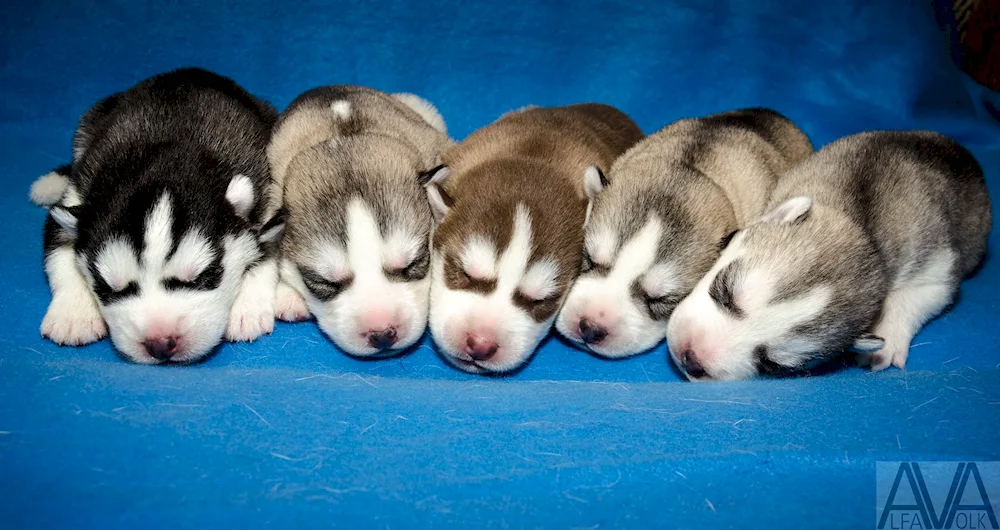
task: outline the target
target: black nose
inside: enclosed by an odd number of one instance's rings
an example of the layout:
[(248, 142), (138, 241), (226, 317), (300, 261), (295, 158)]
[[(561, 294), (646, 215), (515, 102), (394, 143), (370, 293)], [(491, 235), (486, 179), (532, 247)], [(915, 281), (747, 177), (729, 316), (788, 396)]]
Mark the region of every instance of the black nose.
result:
[(393, 346), (397, 340), (397, 333), (395, 328), (391, 327), (383, 330), (370, 331), (367, 336), (367, 340), (370, 346), (379, 350), (384, 350)]
[(589, 344), (596, 344), (601, 342), (607, 337), (608, 333), (606, 329), (586, 318), (582, 318), (579, 324), (581, 337), (584, 343)]
[(689, 349), (684, 351), (681, 357), (681, 363), (684, 370), (691, 378), (701, 378), (707, 376), (706, 372), (693, 353), (692, 350)]
[(175, 337), (165, 337), (157, 339), (148, 339), (143, 342), (146, 351), (153, 357), (159, 360), (164, 361), (170, 360), (176, 352), (177, 342)]

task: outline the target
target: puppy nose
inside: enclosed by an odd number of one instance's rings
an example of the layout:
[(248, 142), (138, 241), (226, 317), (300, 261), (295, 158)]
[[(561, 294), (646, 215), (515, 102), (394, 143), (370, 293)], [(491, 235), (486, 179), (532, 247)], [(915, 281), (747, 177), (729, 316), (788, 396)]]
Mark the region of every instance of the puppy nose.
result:
[(367, 341), (370, 346), (379, 350), (384, 350), (393, 346), (397, 341), (397, 333), (395, 327), (390, 327), (380, 330), (372, 330), (367, 333)]
[(579, 324), (581, 337), (584, 343), (589, 344), (597, 344), (603, 341), (608, 335), (607, 329), (586, 318), (582, 318)]
[(701, 378), (707, 375), (705, 370), (691, 349), (686, 349), (681, 356), (681, 363), (684, 370), (691, 378)]
[(177, 337), (173, 336), (166, 337), (147, 339), (142, 343), (148, 353), (153, 357), (162, 361), (169, 361), (177, 351)]
[(490, 337), (475, 333), (468, 333), (466, 341), (466, 346), (465, 351), (471, 358), (477, 361), (484, 361), (489, 359), (495, 355), (499, 347), (496, 341)]

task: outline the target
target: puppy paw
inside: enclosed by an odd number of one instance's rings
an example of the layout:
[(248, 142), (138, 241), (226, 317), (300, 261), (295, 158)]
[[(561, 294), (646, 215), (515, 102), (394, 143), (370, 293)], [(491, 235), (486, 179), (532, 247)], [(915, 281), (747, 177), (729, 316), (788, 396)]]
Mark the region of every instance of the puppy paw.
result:
[(107, 335), (107, 326), (92, 295), (88, 293), (73, 293), (75, 294), (56, 295), (50, 304), (39, 331), (43, 336), (60, 345), (71, 345), (78, 346), (92, 343), (102, 339)]
[(286, 322), (298, 322), (306, 320), (311, 317), (305, 300), (298, 292), (283, 282), (280, 282), (277, 287), (275, 299), (275, 317)]
[(252, 341), (265, 334), (270, 334), (274, 328), (274, 318), (275, 314), (273, 293), (267, 292), (257, 289), (250, 289), (244, 288), (237, 297), (231, 311), (226, 335), (226, 339), (230, 341)]
[(865, 353), (857, 354), (856, 358), (858, 366), (867, 367), (873, 372), (883, 371), (891, 365), (901, 369), (905, 368), (909, 352), (908, 347), (899, 348), (887, 346), (879, 351), (871, 353)]

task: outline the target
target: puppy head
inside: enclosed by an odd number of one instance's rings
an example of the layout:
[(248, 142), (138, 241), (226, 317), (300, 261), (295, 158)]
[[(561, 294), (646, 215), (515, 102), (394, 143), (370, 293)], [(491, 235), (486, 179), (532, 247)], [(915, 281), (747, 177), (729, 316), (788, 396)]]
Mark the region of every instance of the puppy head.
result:
[(428, 193), (440, 224), (434, 231), (431, 270), (430, 328), (435, 340), (447, 360), (460, 369), (473, 373), (502, 373), (514, 370), (525, 363), (548, 332), (572, 282), (578, 274), (583, 221), (587, 203), (577, 197), (573, 188), (554, 179), (546, 183), (557, 188), (558, 193), (535, 196), (531, 193), (503, 191), (532, 185), (518, 179), (525, 169), (500, 166), (480, 169), (493, 177), (480, 179), (466, 174), (466, 187), (452, 199), (439, 186), (440, 174), (429, 184)]
[(262, 256), (262, 245), (272, 244), (280, 235), (282, 226), (280, 219), (261, 227), (253, 226), (248, 217), (259, 201), (250, 179), (240, 174), (228, 179), (208, 174), (198, 189), (187, 189), (171, 180), (141, 179), (142, 184), (132, 184), (126, 179), (118, 179), (116, 189), (93, 188), (85, 205), (67, 209), (53, 208), (52, 217), (68, 232), (76, 236), (77, 265), (95, 293), (115, 347), (123, 356), (137, 363), (191, 363), (207, 355), (221, 340), (246, 270)]
[(751, 378), (759, 374), (778, 375), (801, 370), (848, 349), (857, 338), (867, 343), (877, 339), (864, 335), (877, 314), (887, 288), (882, 262), (861, 231), (842, 215), (812, 203), (808, 197), (796, 197), (783, 202), (753, 224), (735, 234), (715, 264), (677, 308), (668, 322), (667, 339), (672, 358), (690, 380)]
[(587, 224), (580, 277), (573, 286), (556, 322), (556, 328), (562, 335), (601, 356), (616, 358), (636, 354), (652, 348), (663, 339), (668, 319), (676, 306), (690, 291), (719, 255), (719, 243), (735, 226), (732, 208), (721, 191), (699, 180), (664, 185), (656, 178), (637, 178), (626, 174), (616, 165), (610, 173), (610, 185), (596, 198)]
[(354, 356), (370, 356), (386, 354), (413, 345), (426, 329), (429, 288), (429, 236), (432, 222), (431, 213), (419, 184), (416, 157), (404, 144), (388, 139), (347, 137), (318, 145), (297, 155), (288, 167), (285, 198), (288, 225), (282, 244), (282, 278), (302, 294), (321, 328), (339, 348)]

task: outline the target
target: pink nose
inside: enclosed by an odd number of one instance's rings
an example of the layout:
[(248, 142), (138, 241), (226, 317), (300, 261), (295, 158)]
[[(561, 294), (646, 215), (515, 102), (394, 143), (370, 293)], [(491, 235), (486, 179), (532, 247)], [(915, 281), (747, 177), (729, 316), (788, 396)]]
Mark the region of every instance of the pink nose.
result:
[(466, 337), (465, 352), (473, 359), (477, 361), (484, 361), (493, 357), (499, 348), (496, 340), (491, 334), (479, 332), (469, 332)]
[(178, 353), (178, 337), (174, 336), (166, 336), (168, 337), (148, 338), (142, 343), (146, 350), (152, 357), (162, 361), (170, 361), (174, 355)]
[(705, 377), (707, 374), (703, 366), (695, 352), (691, 349), (687, 348), (678, 355), (681, 367), (689, 376), (696, 379)]

